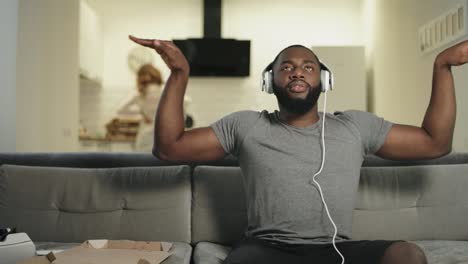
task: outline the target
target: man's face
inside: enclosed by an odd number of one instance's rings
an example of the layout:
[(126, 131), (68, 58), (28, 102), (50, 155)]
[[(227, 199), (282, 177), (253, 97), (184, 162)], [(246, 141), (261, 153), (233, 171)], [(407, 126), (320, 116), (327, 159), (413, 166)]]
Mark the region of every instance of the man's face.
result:
[(289, 112), (301, 115), (312, 109), (316, 104), (321, 92), (320, 75), (320, 65), (317, 59), (310, 50), (299, 47), (293, 47), (285, 50), (281, 53), (273, 67), (273, 87), (274, 93), (277, 97), (279, 104)]

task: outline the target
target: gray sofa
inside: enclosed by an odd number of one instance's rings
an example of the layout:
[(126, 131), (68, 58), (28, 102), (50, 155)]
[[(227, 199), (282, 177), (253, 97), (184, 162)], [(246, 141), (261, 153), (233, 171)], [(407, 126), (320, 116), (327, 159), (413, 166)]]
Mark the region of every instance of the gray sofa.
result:
[[(246, 216), (241, 173), (236, 160), (231, 157), (207, 163), (174, 163), (158, 160), (149, 154), (119, 153), (0, 153), (0, 227), (16, 227), (30, 236), (38, 249), (64, 249), (78, 244), (87, 239), (120, 239), (174, 241), (173, 255), (163, 263), (169, 264), (182, 263), (208, 264), (221, 263), (228, 253), (232, 245), (242, 238), (246, 222)], [(435, 160), (404, 162), (384, 160), (373, 156), (367, 157), (363, 165), (354, 215), (353, 239), (400, 239), (414, 241), (425, 250), (430, 263), (439, 264), (468, 263), (468, 153), (455, 153)]]

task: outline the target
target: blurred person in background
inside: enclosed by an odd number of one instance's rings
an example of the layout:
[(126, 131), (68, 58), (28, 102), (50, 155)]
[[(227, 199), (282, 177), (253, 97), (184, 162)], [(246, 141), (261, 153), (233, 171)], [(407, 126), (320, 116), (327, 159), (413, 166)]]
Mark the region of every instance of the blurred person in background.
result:
[[(135, 141), (135, 150), (139, 152), (151, 152), (153, 147), (154, 127), (154, 121), (155, 115), (161, 95), (162, 91), (163, 78), (159, 70), (150, 64), (142, 65), (137, 72), (136, 85), (138, 93), (133, 96), (122, 106), (118, 109), (118, 115), (140, 115), (141, 119)], [(184, 109), (186, 109), (191, 100), (186, 95), (184, 98)], [(191, 123), (189, 127), (193, 126), (193, 121), (191, 117), (185, 114), (186, 121), (190, 119)]]

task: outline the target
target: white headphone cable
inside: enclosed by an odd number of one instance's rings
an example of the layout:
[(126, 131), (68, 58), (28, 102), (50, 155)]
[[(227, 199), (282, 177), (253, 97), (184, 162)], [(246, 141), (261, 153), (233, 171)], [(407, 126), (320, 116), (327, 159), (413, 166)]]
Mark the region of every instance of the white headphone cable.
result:
[(340, 256), (342, 260), (341, 264), (344, 264), (345, 260), (344, 257), (338, 249), (335, 242), (337, 234), (337, 227), (333, 220), (331, 216), (327, 205), (325, 201), (322, 189), (320, 185), (316, 180), (315, 177), (321, 173), (323, 169), (325, 161), (325, 142), (324, 138), (325, 130), (326, 108), (327, 96), (327, 91), (325, 91), (324, 94), (324, 106), (323, 110), (322, 127), (321, 135), (322, 145), (322, 160), (320, 168), (318, 172), (314, 174), (314, 175), (312, 179), (318, 189), (324, 206), (327, 214), (334, 228), (334, 232), (332, 241), (334, 249)]

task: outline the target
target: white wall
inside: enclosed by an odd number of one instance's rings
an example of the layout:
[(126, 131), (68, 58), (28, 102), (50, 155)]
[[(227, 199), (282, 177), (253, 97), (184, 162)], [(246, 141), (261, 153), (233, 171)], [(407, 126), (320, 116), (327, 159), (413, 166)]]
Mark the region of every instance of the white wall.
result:
[(78, 61), (79, 0), (63, 0), (19, 0), (19, 18), (18, 29), (17, 62), (16, 127), (16, 143), (18, 151), (63, 151), (76, 150), (78, 141), (78, 70), (79, 72)]
[(87, 0), (80, 0), (79, 35), (79, 51), (80, 73), (82, 75), (89, 79), (100, 82), (102, 78), (103, 64), (103, 48), (102, 33), (100, 19), (93, 8), (90, 5)]
[(15, 107), (16, 95), (15, 87), (16, 83), (16, 53), (17, 35), (18, 13), (18, 4), (16, 0), (2, 0), (0, 3), (0, 34), (2, 37), (2, 43), (0, 51), (0, 104), (1, 108), (0, 115), (0, 151), (4, 152), (9, 151), (15, 151), (16, 129), (16, 111)]
[[(367, 97), (365, 74), (365, 46), (327, 47), (315, 47), (314, 50), (321, 60), (324, 61), (332, 72), (334, 77), (334, 82), (333, 89), (327, 95), (327, 107), (326, 112), (332, 113), (336, 111), (343, 111), (351, 109), (366, 111), (368, 110), (366, 97)], [(323, 104), (325, 96), (322, 94), (319, 100), (319, 111), (323, 111)]]
[[(297, 43), (309, 46), (358, 46), (364, 44), (362, 21), (362, 0), (335, 0), (331, 1), (313, 0), (267, 1), (257, 0), (223, 0), (222, 5), (222, 36), (226, 38), (246, 39), (251, 40), (251, 76), (246, 78), (190, 78), (187, 94), (194, 100), (188, 111), (195, 116), (196, 127), (208, 125), (229, 112), (246, 109), (277, 109), (276, 97), (260, 93), (260, 73), (281, 49), (288, 45)], [(131, 5), (122, 1), (101, 0), (95, 2), (95, 7), (101, 18), (104, 35), (104, 51), (103, 98), (107, 99), (105, 109), (116, 108), (124, 97), (135, 89), (134, 76), (127, 67), (126, 56), (134, 44), (127, 40), (127, 34), (150, 38), (175, 39), (184, 39), (190, 37), (203, 37), (203, 27), (202, 0), (183, 0), (163, 1), (145, 0), (133, 1)], [(158, 56), (155, 63), (162, 71), (164, 76), (168, 76), (169, 72)]]
[[(376, 8), (375, 21), (373, 31), (373, 38), (371, 42), (373, 57), (373, 73), (374, 105), (376, 113), (394, 122), (416, 125), (421, 125), (430, 96), (432, 76), (432, 68), (435, 57), (441, 50), (437, 50), (424, 56), (420, 55), (418, 49), (418, 31), (419, 27), (456, 5), (460, 0), (448, 0), (444, 1), (434, 0), (392, 1), (376, 0)], [(468, 77), (467, 73), (468, 66), (453, 68), (458, 101), (457, 108), (458, 114), (454, 142), (454, 151), (468, 151), (468, 124), (465, 118), (468, 114), (468, 107), (463, 100), (468, 94)]]

